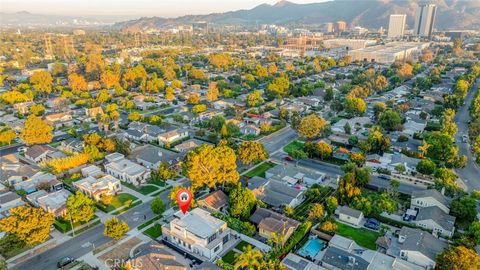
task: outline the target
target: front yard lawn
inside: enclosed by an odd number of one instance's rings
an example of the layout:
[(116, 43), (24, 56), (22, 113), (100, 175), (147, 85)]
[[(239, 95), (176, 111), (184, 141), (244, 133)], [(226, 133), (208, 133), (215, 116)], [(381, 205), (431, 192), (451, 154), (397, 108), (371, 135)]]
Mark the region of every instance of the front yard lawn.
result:
[(101, 210), (107, 213), (111, 212), (112, 211), (125, 205), (128, 200), (131, 203), (135, 201), (139, 199), (138, 198), (128, 193), (122, 193), (120, 194), (119, 194), (113, 198), (112, 203), (107, 206), (106, 206), (99, 202), (97, 205), (98, 205)]
[(222, 258), (222, 261), (229, 264), (234, 265), (236, 260), (236, 254), (240, 254), (232, 250), (231, 250), (225, 254)]
[(245, 250), (243, 249), (248, 246), (249, 244), (250, 246), (250, 244), (242, 240), (240, 243), (235, 246), (236, 249), (241, 251)]
[(246, 173), (245, 172), (245, 176), (251, 178), (255, 176), (265, 177), (265, 173), (267, 170), (276, 166), (276, 164), (271, 162), (263, 162)]
[(303, 148), (304, 143), (303, 143), (299, 141), (295, 140), (286, 145), (283, 149), (283, 150), (291, 156), (292, 154), (295, 150), (302, 150)]
[(162, 234), (161, 227), (162, 226), (158, 223), (144, 231), (144, 235), (145, 234), (153, 239), (155, 239), (161, 236)]
[(361, 228), (355, 228), (339, 222), (337, 222), (337, 233), (342, 236), (349, 238), (355, 241), (359, 245), (369, 249), (376, 250), (376, 246), (375, 242), (381, 235), (380, 233), (365, 229)]

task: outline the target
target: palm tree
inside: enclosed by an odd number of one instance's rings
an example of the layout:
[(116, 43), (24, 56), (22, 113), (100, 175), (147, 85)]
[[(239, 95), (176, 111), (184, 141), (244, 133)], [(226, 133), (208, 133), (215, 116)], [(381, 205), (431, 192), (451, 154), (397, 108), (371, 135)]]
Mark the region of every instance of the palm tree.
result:
[(234, 267), (235, 270), (240, 269), (259, 269), (260, 265), (260, 262), (263, 256), (261, 252), (257, 250), (253, 250), (251, 245), (248, 245), (248, 246), (244, 248), (244, 252), (241, 255), (237, 256), (236, 261)]
[(109, 112), (110, 119), (111, 118), (114, 122), (114, 126), (115, 130), (118, 130), (119, 121), (120, 117), (120, 113), (116, 110)]
[(432, 146), (425, 141), (423, 141), (422, 145), (419, 146), (418, 149), (420, 152), (420, 156), (421, 158), (425, 157), (426, 153), (427, 153), (428, 149), (429, 148)]

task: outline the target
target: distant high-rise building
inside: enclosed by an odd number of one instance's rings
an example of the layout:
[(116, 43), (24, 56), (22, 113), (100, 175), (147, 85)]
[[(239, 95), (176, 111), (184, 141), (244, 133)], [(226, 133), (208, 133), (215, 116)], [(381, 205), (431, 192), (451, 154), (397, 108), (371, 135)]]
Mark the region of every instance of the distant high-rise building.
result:
[(326, 26), (326, 32), (329, 33), (335, 32), (334, 31), (334, 24), (330, 22), (331, 23), (327, 23)]
[(423, 37), (430, 37), (433, 31), (436, 12), (437, 7), (433, 4), (422, 4), (416, 12), (416, 14), (414, 32), (415, 35)]
[(391, 38), (401, 37), (404, 35), (404, 31), (406, 22), (406, 15), (404, 14), (391, 14), (389, 20), (388, 37)]
[(346, 22), (344, 21), (338, 21), (336, 24), (336, 31), (339, 32), (344, 32), (346, 29)]

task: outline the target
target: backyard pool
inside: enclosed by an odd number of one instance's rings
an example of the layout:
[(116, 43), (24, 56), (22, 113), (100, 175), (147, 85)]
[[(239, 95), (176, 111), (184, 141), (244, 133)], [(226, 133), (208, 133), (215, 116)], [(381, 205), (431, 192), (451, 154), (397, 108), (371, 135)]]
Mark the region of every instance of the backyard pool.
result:
[(299, 255), (306, 258), (310, 257), (312, 259), (324, 248), (325, 244), (325, 242), (321, 240), (316, 237), (310, 237), (308, 241), (305, 244), (298, 252)]

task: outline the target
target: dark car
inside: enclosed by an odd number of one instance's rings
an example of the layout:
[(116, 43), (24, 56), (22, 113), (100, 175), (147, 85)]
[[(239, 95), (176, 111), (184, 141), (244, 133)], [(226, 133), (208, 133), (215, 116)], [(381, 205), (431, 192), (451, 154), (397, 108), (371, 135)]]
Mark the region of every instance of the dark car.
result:
[(62, 268), (67, 265), (75, 261), (72, 257), (68, 256), (66, 257), (65, 257), (61, 259), (57, 262), (57, 266), (58, 268)]
[(284, 159), (284, 160), (289, 161), (293, 161), (293, 158), (289, 156), (286, 156)]
[(374, 230), (378, 230), (380, 227), (380, 222), (377, 220), (373, 218), (368, 218), (363, 226)]

